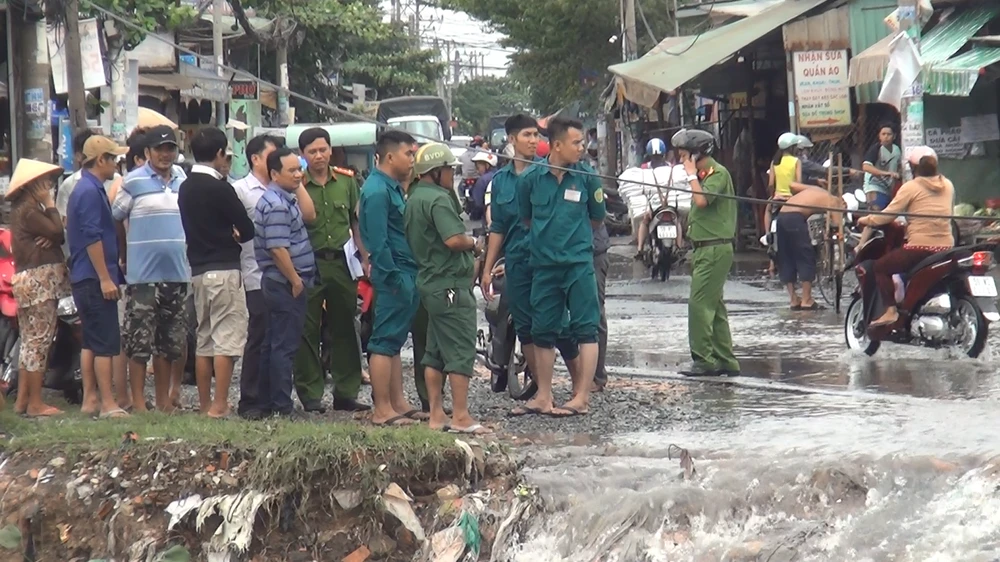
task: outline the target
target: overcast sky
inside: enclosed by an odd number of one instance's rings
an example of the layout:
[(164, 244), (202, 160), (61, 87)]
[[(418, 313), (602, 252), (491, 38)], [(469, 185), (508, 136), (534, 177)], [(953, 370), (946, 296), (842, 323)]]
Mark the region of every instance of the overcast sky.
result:
[[(473, 19), (465, 13), (439, 9), (422, 5), (420, 9), (421, 28), (424, 47), (432, 47), (435, 36), (440, 42), (452, 41), (455, 45), (448, 59), (453, 60), (456, 49), (460, 54), (464, 64), (469, 63), (473, 52), (477, 58), (482, 56), (486, 75), (503, 76), (509, 63), (508, 56), (513, 51), (501, 47), (499, 43), (504, 35), (488, 31), (487, 25)], [(407, 18), (412, 13), (413, 5), (412, 0), (401, 0), (403, 4), (403, 17)], [(382, 6), (388, 18), (392, 8), (392, 0), (382, 0)], [(463, 75), (467, 75), (468, 69), (463, 67)]]

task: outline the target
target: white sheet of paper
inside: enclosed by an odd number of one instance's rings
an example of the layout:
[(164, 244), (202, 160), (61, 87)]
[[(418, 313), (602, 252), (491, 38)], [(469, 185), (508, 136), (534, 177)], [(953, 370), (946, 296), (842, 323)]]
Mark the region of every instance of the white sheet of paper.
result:
[(352, 236), (348, 238), (347, 242), (344, 244), (343, 249), (347, 262), (348, 267), (352, 277), (352, 279), (357, 280), (364, 276), (364, 271), (360, 260), (358, 256), (358, 249)]
[(885, 78), (878, 98), (880, 102), (892, 105), (898, 110), (901, 106), (901, 101), (905, 92), (909, 89), (919, 75), (922, 65), (920, 57), (911, 38), (905, 33), (901, 33), (889, 44), (890, 58)]

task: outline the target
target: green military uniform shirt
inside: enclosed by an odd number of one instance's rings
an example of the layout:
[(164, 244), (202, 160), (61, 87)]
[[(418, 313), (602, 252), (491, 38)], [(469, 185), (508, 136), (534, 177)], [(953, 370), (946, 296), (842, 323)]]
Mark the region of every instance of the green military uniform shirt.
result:
[(453, 191), (425, 182), (418, 182), (410, 188), (405, 213), (406, 235), (415, 260), (418, 265), (417, 288), (422, 297), (447, 289), (468, 289), (472, 286), (474, 273), (474, 261), (472, 251), (455, 252), (445, 244), (445, 240), (457, 235), (465, 234), (466, 230), (461, 214), (461, 207)]
[(737, 222), (737, 202), (732, 198), (715, 197), (711, 194), (735, 195), (732, 178), (728, 170), (710, 157), (706, 167), (698, 172), (699, 182), (708, 201), (708, 205), (703, 208), (693, 204), (690, 211), (688, 221), (688, 238), (693, 241), (730, 240), (735, 238)]
[(582, 162), (568, 166), (561, 183), (549, 168), (542, 163), (534, 164), (521, 175), (517, 182), (519, 214), (521, 221), (529, 221), (531, 257), (530, 264), (535, 267), (556, 266), (593, 262), (593, 232), (592, 221), (603, 221), (606, 212), (603, 191), (599, 180), (590, 166)]
[(492, 194), (490, 204), (491, 221), (490, 226), (490, 232), (504, 236), (503, 255), (511, 262), (522, 262), (527, 264), (530, 257), (530, 249), (528, 241), (528, 229), (519, 216), (519, 209), (517, 197), (517, 184), (519, 176), (515, 171), (513, 163), (509, 163), (496, 172), (492, 179)]
[(360, 196), (360, 189), (352, 171), (337, 167), (331, 167), (329, 180), (323, 185), (318, 184), (307, 171), (304, 184), (315, 206), (317, 217), (313, 224), (306, 226), (313, 250), (317, 252), (332, 251), (341, 251), (351, 234), (351, 222), (357, 219), (357, 207)]

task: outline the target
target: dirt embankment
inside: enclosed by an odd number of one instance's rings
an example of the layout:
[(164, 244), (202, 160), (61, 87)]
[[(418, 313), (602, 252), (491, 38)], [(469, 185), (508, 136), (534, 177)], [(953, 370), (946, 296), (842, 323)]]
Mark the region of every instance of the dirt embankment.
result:
[(75, 452), (65, 448), (25, 449), (7, 453), (0, 472), (0, 560), (45, 562), (102, 560), (152, 562), (212, 561), (294, 562), (434, 559), (456, 561), (468, 551), (479, 552), (477, 559), (488, 559), (490, 547), (517, 485), (516, 466), (499, 447), (460, 440), (421, 444), (411, 440), (397, 446), (385, 441), (369, 447), (362, 438), (342, 444), (341, 450), (330, 451), (303, 443), (273, 447), (195, 446), (182, 440), (151, 442), (126, 432), (119, 447)]

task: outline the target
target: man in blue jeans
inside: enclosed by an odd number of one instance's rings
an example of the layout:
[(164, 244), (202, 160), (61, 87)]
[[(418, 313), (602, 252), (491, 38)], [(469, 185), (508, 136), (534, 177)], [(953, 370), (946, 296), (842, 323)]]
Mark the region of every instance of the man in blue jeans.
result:
[(312, 286), (317, 269), (314, 256), (301, 210), (294, 194), (302, 184), (303, 172), (299, 157), (288, 148), (279, 148), (267, 156), (267, 168), (271, 183), (256, 205), (254, 246), (255, 256), (262, 273), (262, 290), (268, 313), (268, 319), (259, 375), (258, 399), (263, 414), (291, 416), (293, 412), (292, 391), (293, 384), (292, 371), (294, 359), (299, 347), (305, 324), (307, 308), (306, 288)]

